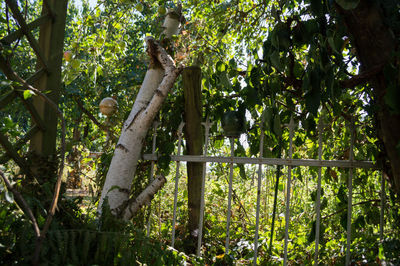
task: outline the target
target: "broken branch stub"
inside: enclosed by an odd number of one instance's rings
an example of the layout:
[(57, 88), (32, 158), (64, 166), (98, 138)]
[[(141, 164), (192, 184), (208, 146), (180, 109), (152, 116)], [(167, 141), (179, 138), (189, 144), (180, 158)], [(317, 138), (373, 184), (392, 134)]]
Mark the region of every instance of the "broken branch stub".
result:
[(166, 179), (163, 175), (159, 175), (156, 179), (154, 179), (150, 185), (144, 190), (141, 192), (137, 198), (132, 200), (128, 202), (128, 206), (126, 208), (123, 213), (123, 216), (124, 220), (128, 220), (132, 218), (135, 213), (144, 205), (149, 203), (156, 193), (162, 188), (166, 181)]

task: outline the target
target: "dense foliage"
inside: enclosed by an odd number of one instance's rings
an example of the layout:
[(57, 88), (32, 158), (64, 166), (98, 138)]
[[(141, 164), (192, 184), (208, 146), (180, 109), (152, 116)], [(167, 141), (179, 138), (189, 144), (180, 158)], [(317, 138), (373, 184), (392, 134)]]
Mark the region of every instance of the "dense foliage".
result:
[[(353, 119), (356, 123), (354, 154), (356, 160), (372, 160), (385, 169), (384, 174), (391, 186), (386, 189), (385, 239), (379, 239), (380, 171), (356, 170), (353, 182), (353, 262), (368, 264), (382, 260), (400, 263), (397, 251), (400, 246), (400, 206), (383, 141), (377, 113), (379, 106), (373, 82), (365, 82), (368, 78), (359, 78), (362, 69), (357, 48), (343, 21), (341, 10), (353, 10), (362, 1), (294, 1), (222, 1), (188, 0), (182, 2), (185, 19), (180, 35), (174, 37), (172, 54), (178, 64), (201, 65), (203, 73), (203, 116), (215, 122), (211, 131), (210, 155), (229, 155), (229, 150), (220, 122), (224, 113), (238, 110), (246, 116), (245, 134), (236, 142), (235, 156), (259, 157), (260, 123), (265, 123), (264, 157), (287, 157), (290, 136), (286, 127), (292, 117), (298, 126), (294, 138), (294, 158), (318, 158), (318, 122), (322, 121), (325, 127), (323, 160), (348, 160), (351, 131), (347, 128)], [(173, 182), (168, 182), (166, 188), (158, 193), (151, 208), (146, 207), (128, 224), (117, 221), (110, 215), (96, 221), (96, 205), (120, 130), (134, 102), (149, 62), (143, 40), (146, 35), (160, 37), (166, 9), (176, 8), (176, 1), (100, 0), (93, 7), (85, 0), (79, 6), (75, 0), (69, 2), (64, 50), (72, 56), (62, 62), (63, 94), (59, 104), (67, 123), (67, 165), (61, 202), (42, 251), (42, 260), (49, 263), (123, 265), (142, 263), (163, 265), (190, 262), (194, 264), (212, 264), (251, 263), (255, 221), (255, 205), (257, 190), (254, 182), (255, 166), (235, 165), (235, 192), (232, 220), (231, 253), (224, 256), (227, 181), (226, 164), (212, 164), (209, 168), (206, 195), (204, 259), (189, 257), (169, 248), (172, 216)], [(329, 168), (323, 170), (321, 249), (320, 260), (326, 264), (344, 264), (346, 233), (348, 192), (347, 183), (349, 176), (347, 169)], [(313, 260), (315, 233), (315, 209), (317, 169), (310, 167), (295, 167), (293, 173), (289, 258), (292, 264), (308, 264)], [(12, 193), (0, 182), (0, 264), (28, 263), (34, 247), (34, 236), (29, 221), (15, 204)], [(269, 247), (275, 180), (278, 169), (269, 165), (264, 170), (260, 237), (259, 264), (280, 264), (283, 252), (286, 170), (281, 170), (274, 242)], [(176, 173), (169, 156), (175, 152), (178, 126), (183, 118), (183, 102), (182, 81), (178, 80), (158, 116), (161, 125), (157, 130), (157, 152), (160, 156), (156, 168), (172, 181)], [(34, 211), (40, 226), (44, 223), (46, 208), (51, 198), (53, 180), (39, 180), (40, 186), (24, 186), (24, 175), (11, 160), (0, 166)], [(29, 130), (29, 116), (22, 104), (17, 101), (0, 108), (0, 131), (14, 144)], [(397, 49), (391, 61), (384, 68), (389, 88), (384, 100), (392, 113), (399, 115), (399, 57)], [(24, 79), (34, 72), (35, 58), (27, 40), (23, 38), (12, 46), (12, 66)], [(181, 178), (180, 185), (176, 248), (183, 251), (188, 245), (185, 178)], [(372, 1), (383, 9), (386, 26), (390, 28), (398, 47), (400, 36), (400, 5), (394, 0)], [(150, 162), (139, 162), (131, 197), (138, 195), (149, 182)], [(111, 118), (99, 113), (98, 105), (104, 97), (114, 97), (118, 103), (118, 112)], [(17, 1), (29, 21), (39, 16), (42, 1)], [(19, 27), (6, 11), (0, 14), (0, 39)], [(13, 86), (0, 72), (0, 98), (13, 90)], [(65, 187), (85, 188), (91, 197), (70, 197)], [(149, 135), (142, 153), (151, 153), (151, 135)], [(144, 234), (149, 219), (152, 230), (149, 238)], [(28, 144), (20, 152), (28, 157)], [(5, 10), (5, 2), (0, 2), (1, 9)]]

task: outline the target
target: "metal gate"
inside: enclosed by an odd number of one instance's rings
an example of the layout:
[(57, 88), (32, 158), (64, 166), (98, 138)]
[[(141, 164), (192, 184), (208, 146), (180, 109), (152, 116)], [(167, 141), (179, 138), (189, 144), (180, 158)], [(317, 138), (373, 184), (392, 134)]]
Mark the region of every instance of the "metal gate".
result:
[[(318, 168), (318, 173), (316, 203), (315, 247), (314, 264), (318, 265), (319, 240), (321, 220), (321, 178), (322, 168), (331, 167), (346, 168), (349, 174), (348, 183), (347, 230), (346, 265), (349, 265), (351, 256), (350, 250), (351, 238), (351, 227), (353, 187), (352, 181), (354, 177), (354, 170), (357, 168), (372, 169), (377, 169), (376, 165), (371, 161), (355, 161), (353, 152), (355, 135), (355, 127), (354, 120), (346, 126), (350, 129), (351, 134), (349, 146), (349, 156), (348, 160), (322, 160), (323, 145), (322, 140), (322, 135), (324, 131), (324, 126), (322, 122), (317, 125), (318, 135), (318, 159), (293, 159), (293, 138), (296, 126), (292, 118), (286, 127), (289, 131), (289, 149), (287, 152), (288, 158), (266, 158), (262, 157), (264, 144), (264, 131), (262, 127), (263, 122), (259, 126), (262, 133), (259, 137), (260, 141), (259, 152), (260, 156), (257, 158), (241, 157), (234, 157), (234, 139), (230, 138), (231, 155), (229, 157), (213, 156), (207, 156), (208, 152), (210, 136), (210, 129), (213, 123), (208, 120), (203, 124), (205, 131), (204, 153), (202, 156), (186, 155), (181, 155), (183, 121), (180, 125), (178, 131), (178, 141), (177, 154), (171, 156), (171, 160), (176, 162), (176, 170), (172, 227), (171, 246), (174, 247), (175, 241), (175, 228), (176, 220), (178, 187), (180, 162), (203, 162), (203, 171), (200, 212), (200, 217), (197, 250), (197, 255), (201, 257), (201, 251), (203, 232), (204, 209), (205, 207), (204, 200), (207, 163), (227, 163), (230, 165), (229, 172), (229, 182), (228, 205), (226, 220), (226, 230), (225, 253), (229, 252), (230, 227), (232, 194), (233, 164), (249, 164), (258, 165), (257, 195), (256, 210), (256, 220), (254, 240), (254, 250), (253, 265), (257, 264), (260, 215), (260, 202), (263, 165), (282, 166), (287, 167), (286, 201), (284, 251), (284, 265), (287, 265), (288, 257), (288, 239), (290, 214), (291, 180), (292, 167), (299, 166), (312, 166)], [(385, 182), (382, 176), (381, 183), (380, 224), (380, 239), (383, 240), (384, 213), (385, 195)], [(144, 154), (143, 159), (152, 161), (151, 166), (151, 176), (153, 176), (154, 169), (154, 165), (157, 159), (155, 152), (156, 148), (156, 134), (159, 123), (154, 123), (154, 128), (152, 154)], [(148, 234), (150, 229), (148, 224)]]

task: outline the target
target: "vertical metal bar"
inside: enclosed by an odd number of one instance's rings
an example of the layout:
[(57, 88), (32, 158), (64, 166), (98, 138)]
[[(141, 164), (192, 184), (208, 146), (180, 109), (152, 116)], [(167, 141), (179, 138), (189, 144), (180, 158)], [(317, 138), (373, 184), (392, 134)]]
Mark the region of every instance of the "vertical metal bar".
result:
[[(351, 255), (350, 251), (351, 243), (351, 228), (352, 208), (352, 191), (353, 167), (350, 167), (349, 170), (348, 191), (348, 202), (347, 223), (347, 237), (346, 258), (346, 265), (350, 265), (350, 259)], [(354, 154), (353, 156), (354, 134), (354, 118), (352, 117), (350, 128), (351, 139), (350, 148), (349, 161), (353, 161)]]
[[(316, 216), (315, 243), (314, 265), (318, 265), (319, 246), (320, 230), (320, 211), (321, 189), (321, 185), (322, 167), (319, 167), (318, 172), (317, 190), (316, 203)], [(322, 118), (321, 115), (319, 119), (318, 130), (318, 158), (321, 162), (322, 158), (322, 145), (323, 123)]]
[[(156, 121), (153, 124), (153, 139), (152, 148), (152, 152), (153, 156), (155, 153), (156, 147), (157, 129), (158, 125), (159, 127), (160, 122)], [(151, 208), (151, 204), (150, 202), (149, 212), (149, 216), (147, 226), (147, 236), (148, 238), (150, 234), (151, 218), (152, 211)], [(150, 184), (153, 180), (154, 172), (154, 168), (155, 162), (153, 161), (151, 161), (150, 175), (149, 182)]]
[[(288, 166), (288, 171), (287, 186), (286, 208), (285, 219), (285, 231), (284, 252), (284, 265), (287, 265), (287, 257), (288, 237), (288, 232), (290, 221), (290, 203), (291, 183), (291, 174), (292, 166)], [(295, 125), (293, 119), (292, 117), (288, 126), (289, 128), (289, 159), (292, 159), (293, 147), (293, 138)]]
[[(262, 169), (263, 167), (261, 162), (259, 165), (258, 173), (257, 194), (256, 216), (256, 226), (255, 230), (254, 247), (254, 254), (253, 265), (257, 265), (258, 246), (259, 230), (259, 226), (260, 206), (261, 189), (262, 177)], [(264, 117), (263, 115), (261, 120), (260, 127), (260, 143), (259, 150), (260, 154), (259, 157), (262, 158), (263, 156), (264, 136), (263, 126), (264, 122)]]
[(233, 183), (233, 167), (234, 147), (234, 137), (230, 137), (231, 155), (232, 161), (230, 164), (230, 169), (229, 184), (228, 203), (227, 217), (226, 232), (225, 255), (229, 253), (229, 246), (230, 232), (230, 228), (231, 208), (232, 195), (233, 187), (232, 189)]
[[(206, 177), (207, 163), (203, 163), (203, 173), (202, 180), (201, 195), (200, 210), (199, 225), (198, 242), (197, 249), (197, 253), (196, 251), (197, 256), (200, 256), (201, 250), (202, 237), (203, 227), (204, 214), (205, 198), (204, 200), (205, 194), (205, 181)], [(205, 145), (203, 153), (204, 156), (207, 156), (207, 153), (209, 141), (209, 131), (213, 123), (209, 121), (209, 119), (207, 116), (206, 122), (201, 124), (205, 127)]]
[(271, 174), (270, 176), (269, 173), (271, 172), (268, 168), (270, 167), (268, 166), (267, 166), (264, 174), (265, 178), (265, 193), (264, 210), (264, 217), (268, 217), (267, 211), (267, 207), (269, 203), (269, 192), (268, 190), (270, 186), (269, 178), (268, 177), (273, 175)]
[(158, 233), (159, 241), (161, 241), (162, 235), (161, 228), (162, 224), (161, 213), (161, 198), (159, 198), (158, 205), (157, 213), (158, 215)]
[[(176, 217), (177, 201), (178, 187), (179, 181), (179, 177), (180, 161), (177, 161), (176, 164), (176, 171), (175, 182), (174, 199), (173, 214), (172, 229), (172, 233), (171, 246), (174, 247), (175, 237), (175, 231)], [(184, 124), (184, 122), (181, 122), (178, 129), (178, 146), (177, 155), (179, 156), (181, 152), (182, 132)]]
[(380, 219), (380, 241), (383, 241), (384, 222), (384, 213), (386, 197), (385, 188), (385, 181), (384, 176), (382, 171), (381, 173), (381, 202)]

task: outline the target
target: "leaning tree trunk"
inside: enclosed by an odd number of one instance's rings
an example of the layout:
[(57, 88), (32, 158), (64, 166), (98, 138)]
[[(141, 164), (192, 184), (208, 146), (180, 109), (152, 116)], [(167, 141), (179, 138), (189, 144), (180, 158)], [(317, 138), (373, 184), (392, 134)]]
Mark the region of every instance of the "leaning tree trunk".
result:
[[(392, 186), (395, 191), (400, 195), (400, 154), (399, 150), (400, 140), (400, 115), (391, 111), (385, 100), (385, 96), (388, 92), (388, 81), (397, 77), (386, 77), (383, 70), (385, 65), (390, 64), (394, 64), (398, 70), (399, 63), (394, 60), (393, 53), (398, 45), (391, 29), (384, 22), (384, 17), (382, 8), (374, 1), (361, 0), (357, 7), (351, 10), (343, 10), (339, 6), (337, 10), (344, 19), (348, 32), (352, 35), (352, 42), (357, 51), (357, 56), (362, 66), (362, 71), (368, 71), (380, 65), (383, 69), (370, 80), (373, 87), (374, 98), (378, 105), (377, 116), (379, 123), (379, 129), (392, 170), (389, 175)], [(399, 90), (400, 88), (396, 86), (395, 90)]]
[[(184, 69), (182, 75), (185, 103), (185, 135), (187, 151), (187, 155), (201, 155), (203, 152), (203, 138), (201, 122), (202, 122), (201, 80), (201, 68), (197, 66), (193, 66)], [(201, 195), (203, 168), (203, 164), (196, 162), (187, 162), (187, 170), (188, 180), (187, 184), (188, 192), (188, 230), (192, 239), (194, 244), (191, 248), (194, 250), (197, 243), (197, 237), (196, 228), (198, 231), (199, 225)]]
[[(117, 215), (126, 220), (131, 218), (137, 208), (132, 205), (141, 206), (143, 202), (133, 201), (129, 200), (131, 186), (141, 152), (143, 143), (147, 133), (153, 121), (169, 91), (174, 84), (176, 79), (181, 72), (181, 68), (176, 68), (174, 61), (167, 53), (163, 47), (151, 37), (147, 37), (146, 41), (151, 62), (131, 112), (124, 124), (110, 165), (102, 191), (98, 208), (98, 213), (101, 215), (103, 204), (106, 198), (110, 209), (113, 214)], [(174, 12), (169, 12), (163, 26), (166, 39), (170, 39), (173, 34), (177, 34), (179, 27), (179, 16)], [(166, 180), (157, 178), (151, 186), (159, 189)], [(147, 193), (155, 193), (156, 189), (149, 189)], [(141, 195), (141, 199), (149, 199), (145, 195)]]

